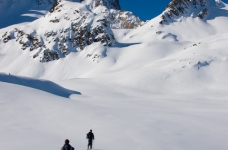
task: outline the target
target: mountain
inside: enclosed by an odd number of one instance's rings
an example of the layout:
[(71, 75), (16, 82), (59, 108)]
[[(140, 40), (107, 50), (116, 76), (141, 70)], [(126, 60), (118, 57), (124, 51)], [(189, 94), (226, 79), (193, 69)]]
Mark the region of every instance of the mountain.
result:
[[(169, 4), (165, 10), (162, 14), (160, 24), (166, 24), (172, 22), (179, 21), (183, 18), (181, 17), (186, 17), (199, 18), (204, 20), (209, 19), (223, 15), (227, 14), (226, 13), (226, 11), (224, 9), (222, 13), (221, 10), (222, 12), (221, 8), (225, 6), (223, 2), (219, 0), (176, 0), (172, 0)], [(216, 13), (218, 14), (213, 14)]]
[[(31, 1), (27, 0), (0, 0), (0, 19), (1, 25), (0, 23), (0, 28), (2, 28), (15, 24), (26, 22), (30, 22), (35, 20), (41, 17), (47, 13), (51, 8), (57, 0), (35, 0)], [(89, 6), (90, 8), (91, 9), (100, 6), (104, 6), (108, 8), (108, 9), (112, 9), (121, 10), (118, 0), (70, 0), (68, 1), (83, 3)], [(60, 0), (57, 2), (61, 2), (61, 0)]]
[[(21, 47), (22, 50), (28, 50), (33, 54), (33, 58), (39, 57), (40, 62), (45, 62), (58, 59), (64, 57), (72, 52), (81, 51), (87, 46), (88, 46), (95, 42), (99, 42), (106, 46), (112, 46), (116, 44), (116, 41), (113, 33), (111, 29), (129, 29), (136, 28), (142, 25), (143, 23), (139, 18), (133, 15), (133, 13), (120, 10), (119, 11), (120, 7), (118, 1), (109, 1), (87, 0), (80, 2), (62, 1), (54, 2), (51, 7), (49, 12), (43, 17), (31, 23), (21, 27), (12, 29), (6, 32), (2, 36), (4, 44), (11, 40), (17, 43), (18, 47)], [(96, 55), (95, 57), (102, 57), (102, 55)]]
[[(52, 3), (47, 13), (35, 21), (11, 26), (0, 30), (1, 39), (0, 37), (1, 60), (0, 69), (5, 72), (10, 72), (19, 75), (27, 75), (31, 77), (44, 77), (48, 79), (61, 68), (66, 68), (65, 63), (75, 64), (66, 70), (70, 73), (55, 74), (56, 79), (73, 77), (74, 75), (81, 76), (91, 71), (94, 76), (98, 66), (102, 71), (107, 69), (105, 66), (109, 64), (109, 68), (115, 67), (117, 62), (121, 66), (134, 65), (138, 66), (138, 62), (150, 63), (156, 60), (165, 58), (176, 53), (183, 53), (182, 51), (199, 45), (205, 41), (205, 47), (208, 43), (207, 39), (214, 36), (221, 35), (222, 38), (226, 32), (227, 16), (227, 4), (222, 2), (210, 1), (194, 1), (197, 5), (191, 1), (172, 1), (167, 9), (159, 16), (144, 23), (137, 17), (133, 13), (121, 10), (118, 1), (107, 1), (86, 0), (82, 1), (57, 1)], [(207, 59), (196, 59), (192, 64), (192, 57), (189, 61), (192, 67), (197, 66), (198, 62), (204, 64), (205, 60), (209, 64), (214, 61)], [(210, 12), (203, 20), (198, 17), (199, 12), (206, 7)], [(167, 19), (167, 23), (160, 25), (161, 17), (172, 13), (172, 17)], [(183, 6), (183, 11), (175, 15), (173, 9), (179, 6)], [(32, 74), (26, 74), (27, 70), (31, 70)], [(40, 5), (46, 6), (47, 2), (43, 4)], [(192, 12), (197, 15), (193, 17)], [(79, 64), (87, 64), (86, 66)]]

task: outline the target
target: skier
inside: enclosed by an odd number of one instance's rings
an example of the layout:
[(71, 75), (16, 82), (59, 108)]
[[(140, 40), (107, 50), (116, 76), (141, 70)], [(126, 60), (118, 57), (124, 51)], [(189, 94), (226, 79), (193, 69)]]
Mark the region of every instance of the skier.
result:
[(70, 141), (67, 139), (66, 138), (64, 146), (60, 149), (63, 150), (74, 150), (74, 146), (73, 148), (69, 143)]
[(92, 130), (89, 130), (91, 131), (87, 134), (88, 144), (88, 150), (89, 148), (92, 149), (92, 145), (94, 138), (94, 133), (93, 135)]

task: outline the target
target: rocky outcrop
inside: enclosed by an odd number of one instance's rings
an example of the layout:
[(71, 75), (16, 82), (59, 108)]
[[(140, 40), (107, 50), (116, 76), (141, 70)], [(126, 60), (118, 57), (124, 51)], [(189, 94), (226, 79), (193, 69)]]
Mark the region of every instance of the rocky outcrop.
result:
[(107, 20), (110, 27), (110, 28), (115, 29), (134, 29), (139, 27), (143, 25), (145, 23), (142, 21), (131, 12), (119, 10), (118, 11), (114, 10), (110, 10), (112, 11), (109, 11), (106, 17), (106, 21)]
[(179, 18), (183, 16), (186, 17), (198, 17), (201, 19), (205, 19), (206, 17), (209, 13), (209, 6), (216, 7), (217, 4), (218, 6), (220, 2), (219, 1), (209, 0), (172, 0), (168, 5), (166, 9), (162, 14), (160, 24), (166, 24), (171, 22), (175, 20), (176, 21), (178, 21)]
[[(95, 8), (99, 6), (104, 6), (108, 8), (109, 9), (121, 10), (120, 3), (119, 5), (119, 0), (93, 0), (92, 2), (92, 6)], [(82, 2), (86, 0), (80, 0)]]
[(206, 8), (204, 8), (198, 15), (199, 18), (202, 19), (208, 14), (208, 9)]
[(94, 6), (96, 7), (102, 5), (100, 6), (105, 6), (109, 9), (113, 9), (120, 10), (121, 8), (119, 4), (119, 1), (117, 0), (94, 0)]

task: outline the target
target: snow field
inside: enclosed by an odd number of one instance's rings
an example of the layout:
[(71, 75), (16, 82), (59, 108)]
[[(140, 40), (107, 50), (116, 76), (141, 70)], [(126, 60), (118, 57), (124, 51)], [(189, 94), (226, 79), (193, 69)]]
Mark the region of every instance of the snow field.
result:
[[(84, 94), (83, 96), (73, 95), (69, 99), (53, 95), (42, 91), (8, 83), (0, 82), (1, 94), (0, 117), (2, 121), (0, 125), (1, 133), (1, 148), (10, 150), (16, 149), (59, 149), (66, 138), (70, 139), (72, 145), (77, 149), (85, 149), (87, 143), (85, 136), (89, 129), (93, 129), (95, 136), (94, 149), (146, 149), (150, 148), (158, 150), (165, 149), (185, 149), (189, 150), (196, 149), (204, 149), (213, 150), (217, 148), (223, 150), (227, 149), (227, 106), (227, 95), (215, 95), (211, 94), (199, 95), (195, 94), (163, 95), (152, 95), (149, 97), (140, 95), (141, 91), (128, 90), (118, 91), (121, 88), (111, 83), (103, 83), (96, 80), (75, 79), (67, 82), (62, 80), (62, 85), (70, 87), (76, 87)], [(137, 93), (138, 97), (132, 95)]]

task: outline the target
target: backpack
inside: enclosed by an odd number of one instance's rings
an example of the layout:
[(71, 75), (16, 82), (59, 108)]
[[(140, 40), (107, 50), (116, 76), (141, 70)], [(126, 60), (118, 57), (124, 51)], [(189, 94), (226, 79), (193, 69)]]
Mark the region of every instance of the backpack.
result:
[(91, 133), (88, 133), (87, 135), (87, 139), (92, 139), (93, 138)]
[(63, 150), (72, 150), (72, 147), (70, 145), (66, 144), (63, 146)]

